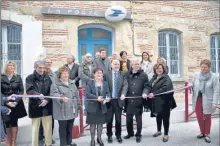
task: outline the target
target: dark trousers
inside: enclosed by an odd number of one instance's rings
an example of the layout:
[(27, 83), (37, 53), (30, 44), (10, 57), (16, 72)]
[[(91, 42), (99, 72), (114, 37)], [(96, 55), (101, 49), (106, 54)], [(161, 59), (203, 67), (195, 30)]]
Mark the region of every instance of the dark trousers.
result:
[(162, 113), (161, 113), (156, 116), (157, 128), (158, 131), (161, 131), (162, 122), (163, 122), (164, 130), (164, 135), (168, 135), (170, 122), (170, 107), (165, 107)]
[(136, 136), (143, 136), (141, 135), (142, 127), (142, 114), (127, 114), (126, 117), (126, 122), (127, 132), (129, 136), (134, 136), (133, 123), (133, 117), (135, 116), (136, 121), (137, 125), (137, 131), (135, 135)]
[(74, 119), (70, 119), (72, 120), (58, 120), (59, 126), (59, 132), (60, 142), (60, 146), (64, 146), (71, 145), (72, 141), (72, 129), (74, 121)]
[(115, 114), (115, 135), (116, 137), (120, 137), (121, 135), (121, 120), (122, 110), (118, 105), (118, 100), (111, 100), (109, 104), (110, 104), (110, 110), (108, 109), (109, 110), (107, 114), (107, 136), (109, 137), (113, 135), (112, 129), (113, 125), (113, 119)]
[[(39, 131), (39, 140), (43, 140), (44, 138), (43, 127), (42, 122), (41, 120)], [(54, 124), (54, 119), (52, 117), (52, 134), (53, 136)]]

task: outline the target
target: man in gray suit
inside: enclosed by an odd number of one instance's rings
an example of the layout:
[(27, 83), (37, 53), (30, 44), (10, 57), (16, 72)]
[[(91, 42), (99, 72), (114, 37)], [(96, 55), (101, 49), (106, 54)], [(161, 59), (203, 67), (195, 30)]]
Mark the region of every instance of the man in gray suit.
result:
[[(115, 134), (117, 139), (119, 143), (122, 143), (121, 132), (121, 117), (122, 111), (124, 104), (124, 99), (127, 93), (128, 87), (128, 83), (126, 77), (125, 77), (123, 72), (119, 71), (120, 67), (120, 63), (119, 60), (114, 59), (111, 64), (112, 68), (112, 70), (105, 73), (104, 76), (104, 80), (108, 82), (110, 91), (111, 98), (110, 102), (106, 103), (107, 105), (108, 112), (107, 113), (107, 130), (108, 142), (111, 143), (113, 142), (112, 137), (113, 133), (112, 132), (112, 128), (113, 118), (115, 114), (115, 126), (116, 130)], [(122, 97), (122, 101), (121, 99)]]
[(101, 58), (95, 59), (94, 62), (96, 68), (99, 68), (103, 70), (104, 74), (109, 71), (111, 70), (111, 63), (107, 56), (106, 55), (106, 50), (104, 49), (102, 49), (100, 50)]

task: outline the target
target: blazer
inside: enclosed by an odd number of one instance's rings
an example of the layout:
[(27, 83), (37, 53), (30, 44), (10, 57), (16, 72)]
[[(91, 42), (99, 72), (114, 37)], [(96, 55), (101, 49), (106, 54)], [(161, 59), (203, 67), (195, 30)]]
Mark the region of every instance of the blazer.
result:
[[(122, 100), (120, 99), (121, 95), (127, 96), (128, 86), (127, 78), (125, 77), (125, 73), (124, 73), (121, 71), (119, 71), (118, 74), (118, 91), (117, 95), (118, 101), (118, 106), (121, 108), (125, 107), (124, 106), (124, 100)], [(108, 82), (110, 93), (111, 98), (112, 96), (113, 84), (112, 71), (113, 70), (109, 71), (105, 74), (104, 73), (104, 77), (103, 79), (107, 82)]]
[(74, 63), (71, 69), (69, 69), (68, 64), (65, 64), (65, 65), (69, 70), (69, 79), (74, 80), (75, 80), (75, 83), (78, 89), (79, 85), (79, 81), (80, 79), (78, 75), (79, 65), (75, 63)]
[[(86, 87), (86, 98), (89, 99), (96, 99), (99, 97), (96, 94), (96, 89), (95, 80), (91, 80), (93, 81), (89, 81)], [(95, 114), (99, 109), (99, 105), (98, 101), (93, 100), (95, 101), (90, 100), (89, 102), (88, 100), (87, 111), (88, 113)], [(105, 81), (103, 81), (103, 84), (101, 96), (103, 96), (103, 98), (106, 98), (106, 96), (110, 97), (109, 87), (107, 82)], [(101, 104), (102, 113), (104, 114), (107, 113), (107, 109), (106, 104)]]

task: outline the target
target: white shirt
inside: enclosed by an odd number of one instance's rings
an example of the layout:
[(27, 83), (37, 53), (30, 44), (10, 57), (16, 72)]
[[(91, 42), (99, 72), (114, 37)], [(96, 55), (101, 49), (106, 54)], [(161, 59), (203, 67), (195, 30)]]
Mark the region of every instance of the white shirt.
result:
[(69, 69), (71, 70), (74, 64), (73, 62), (72, 64), (68, 64)]

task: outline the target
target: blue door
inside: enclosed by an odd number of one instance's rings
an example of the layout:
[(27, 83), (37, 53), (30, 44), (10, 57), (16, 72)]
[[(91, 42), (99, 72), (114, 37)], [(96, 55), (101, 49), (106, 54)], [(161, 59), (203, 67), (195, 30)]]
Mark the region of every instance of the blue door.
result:
[(107, 57), (108, 56), (112, 54), (112, 32), (108, 31), (104, 29), (96, 28), (87, 28), (85, 29), (80, 29), (78, 32), (78, 54), (79, 62), (82, 62), (82, 56), (86, 54), (87, 53), (91, 53), (94, 60), (95, 53), (99, 51), (101, 49), (105, 49), (107, 53)]

